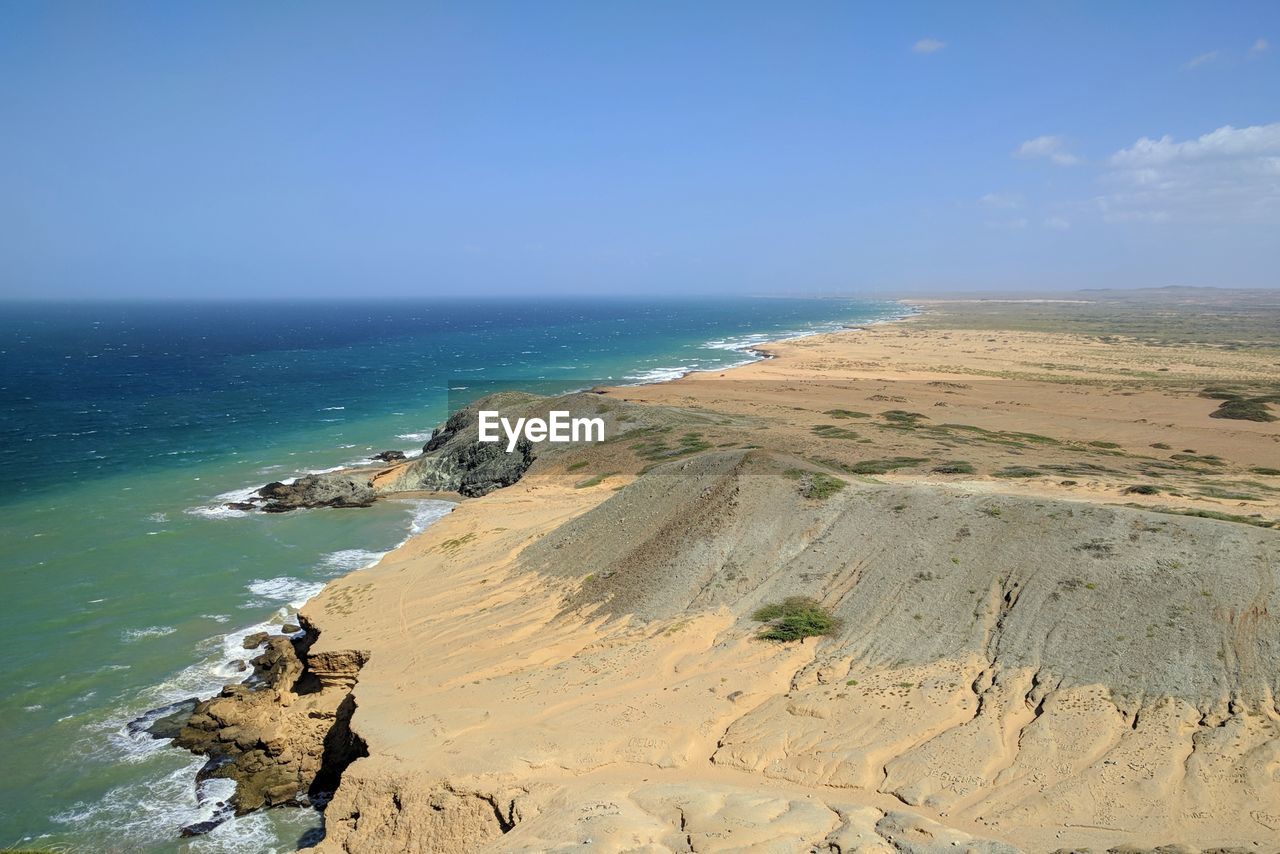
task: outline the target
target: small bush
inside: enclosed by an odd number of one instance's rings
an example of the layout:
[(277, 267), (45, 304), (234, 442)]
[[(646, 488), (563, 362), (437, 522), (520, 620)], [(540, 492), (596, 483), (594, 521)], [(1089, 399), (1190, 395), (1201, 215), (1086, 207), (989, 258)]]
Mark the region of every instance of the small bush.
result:
[(1272, 422), (1277, 420), (1275, 416), (1271, 414), (1263, 399), (1235, 399), (1224, 401), (1214, 412), (1210, 413), (1210, 417), (1222, 419), (1241, 420), (1260, 422)]
[(859, 438), (858, 434), (854, 431), (834, 425), (828, 425), (825, 424), (812, 427), (811, 432), (823, 438), (838, 439), (855, 439)]
[(1251, 472), (1262, 475), (1275, 476), (1280, 476), (1280, 469), (1278, 469), (1267, 467), (1255, 467), (1250, 469)]
[(867, 413), (842, 409), (832, 409), (824, 412), (828, 416), (839, 419), (865, 418), (870, 417)]
[(1160, 489), (1155, 486), (1147, 484), (1138, 484), (1130, 486), (1125, 489), (1123, 494), (1131, 494), (1154, 495), (1159, 493)]
[(884, 420), (899, 424), (914, 426), (919, 419), (927, 419), (927, 416), (919, 413), (902, 410), (889, 410), (879, 413)]
[(1022, 466), (1009, 466), (993, 473), (994, 477), (1007, 478), (1028, 478), (1041, 476), (1042, 472), (1038, 469)]
[(757, 621), (767, 623), (758, 636), (762, 639), (785, 642), (803, 639), (807, 637), (830, 635), (839, 630), (842, 622), (814, 599), (807, 597), (789, 597), (780, 603), (769, 604), (755, 611), (751, 618)]
[(890, 459), (880, 460), (864, 460), (847, 467), (850, 472), (857, 474), (885, 474), (895, 469), (913, 465), (920, 463), (927, 462), (928, 458), (900, 457)]
[(949, 474), (971, 474), (975, 473), (974, 467), (971, 463), (964, 461), (950, 461), (939, 464), (932, 469), (932, 473)]
[(844, 488), (846, 484), (843, 480), (824, 473), (815, 472), (810, 473), (801, 480), (800, 492), (805, 498), (813, 500), (824, 500), (834, 495)]

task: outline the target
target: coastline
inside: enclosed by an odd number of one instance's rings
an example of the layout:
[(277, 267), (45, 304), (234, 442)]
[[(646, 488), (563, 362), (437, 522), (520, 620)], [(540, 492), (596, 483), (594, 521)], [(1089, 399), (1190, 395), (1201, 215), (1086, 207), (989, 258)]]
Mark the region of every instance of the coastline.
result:
[[(497, 713), (514, 696), (543, 696), (556, 677), (542, 674), (516, 640), (553, 633), (538, 645), (534, 661), (558, 661), (572, 670), (602, 647), (625, 646), (667, 680), (673, 671), (657, 663), (674, 655), (691, 665), (710, 690), (746, 671), (757, 703), (782, 693), (814, 651), (810, 643), (786, 652), (759, 648), (723, 609), (659, 623), (659, 635), (635, 638), (646, 621), (615, 617), (604, 623), (574, 604), (594, 582), (529, 573), (520, 556), (534, 543), (588, 516), (639, 479), (635, 472), (606, 475), (590, 486), (566, 476), (565, 460), (552, 458), (513, 486), (462, 503), (453, 513), (368, 567), (335, 580), (300, 610), (317, 635), (306, 654), (326, 660), (355, 656), (365, 661), (349, 688), (357, 709), (350, 725), (368, 746), (369, 756), (347, 767), (327, 819), (331, 834), (318, 850), (368, 846), (395, 821), (417, 821), (415, 833), (433, 832), (445, 843), (499, 837), (518, 823), (537, 829), (531, 818), (559, 827), (555, 806), (534, 798), (522, 779), (541, 776), (594, 802), (624, 784), (608, 771), (541, 772), (563, 764), (562, 746), (508, 751), (530, 720)], [(662, 383), (613, 387), (605, 399), (761, 417), (799, 395), (813, 405), (796, 428), (796, 439), (824, 420), (822, 378), (847, 402), (856, 384), (867, 384), (867, 397), (903, 397), (883, 394), (886, 382), (910, 383), (911, 394), (931, 395), (955, 409), (948, 397), (984, 383), (1000, 387), (966, 412), (986, 434), (1013, 433), (989, 404), (1013, 391), (1041, 395), (1080, 390), (1072, 382), (1032, 380), (979, 363), (894, 364), (903, 317), (867, 329), (830, 332), (758, 345), (769, 357), (717, 372), (696, 372)], [(679, 748), (656, 736), (608, 736), (580, 707), (537, 724), (558, 732), (564, 714), (593, 745), (590, 752), (652, 767), (674, 787), (689, 784), (688, 757), (722, 752), (725, 733), (742, 714), (742, 691), (723, 708), (725, 691), (716, 709), (683, 709), (698, 725)], [(973, 495), (1050, 497), (1102, 507), (1144, 501), (1155, 507), (1165, 496), (1124, 495), (1110, 485), (1023, 480), (909, 475), (889, 470), (870, 479), (880, 484), (927, 489), (956, 500)], [(406, 729), (428, 733), (485, 729), (498, 744), (462, 759), (443, 742), (433, 747), (412, 747)], [(1004, 835), (995, 825), (914, 804), (911, 821), (978, 839)], [(764, 784), (753, 776), (735, 777), (752, 763), (744, 758), (739, 770), (716, 769), (698, 777), (698, 786), (730, 800)], [(1269, 452), (1274, 430), (1247, 426), (1231, 447), (1246, 463)], [(839, 791), (882, 822), (903, 800), (873, 790)], [(441, 817), (394, 816), (390, 805), (421, 796), (434, 799)], [(659, 679), (642, 680), (634, 706), (653, 714), (652, 696), (668, 692)], [(1059, 443), (1068, 455), (1114, 453), (1081, 436)], [(964, 336), (958, 345), (925, 329), (917, 338), (949, 355), (974, 343)], [(1205, 403), (1177, 398), (1183, 418), (1203, 419)], [(830, 795), (829, 788), (784, 787), (777, 797)], [(453, 640), (437, 649), (429, 667), (418, 647), (441, 635)], [(850, 365), (838, 370), (812, 368), (830, 358), (834, 347)], [(733, 396), (715, 388), (718, 379), (732, 371)], [(908, 432), (891, 423), (876, 429), (886, 437)], [(426, 571), (434, 581), (425, 591), (413, 578)], [(500, 683), (506, 701), (487, 691), (482, 684)], [(998, 443), (982, 452), (997, 458), (1008, 445)], [(1084, 397), (1097, 393), (1087, 369)], [(610, 690), (609, 708), (627, 706)], [(432, 768), (430, 779), (420, 779), (414, 767)], [(681, 728), (679, 713), (660, 726)], [(730, 672), (723, 657), (726, 642), (732, 650)], [(877, 346), (882, 359), (860, 358)], [(1099, 842), (1106, 834), (1080, 834)]]

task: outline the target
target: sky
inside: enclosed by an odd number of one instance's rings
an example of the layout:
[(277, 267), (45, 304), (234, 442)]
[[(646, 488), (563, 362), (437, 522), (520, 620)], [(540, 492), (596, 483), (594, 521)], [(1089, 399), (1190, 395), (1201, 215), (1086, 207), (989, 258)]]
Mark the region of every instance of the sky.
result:
[(832, 295), (1184, 285), (1276, 288), (1280, 266), (1280, 2), (1124, 3), (585, 2), (15, 2), (0, 3), (0, 296), (16, 298), (309, 297), (615, 293)]

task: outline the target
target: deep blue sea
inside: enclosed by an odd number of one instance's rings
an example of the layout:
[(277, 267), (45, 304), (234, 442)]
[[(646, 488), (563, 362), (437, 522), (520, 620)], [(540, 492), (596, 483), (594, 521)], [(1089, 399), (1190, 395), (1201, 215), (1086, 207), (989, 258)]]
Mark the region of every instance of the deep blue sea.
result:
[(412, 302), (0, 304), (0, 569), (4, 584), (0, 633), (0, 848), (30, 846), (80, 851), (289, 851), (320, 823), (314, 811), (288, 808), (233, 819), (202, 838), (178, 839), (179, 827), (211, 816), (226, 792), (222, 780), (195, 787), (198, 758), (127, 730), (127, 722), (149, 709), (193, 695), (207, 696), (237, 678), (243, 636), (266, 624), (281, 624), (329, 579), (362, 568), (451, 508), (440, 501), (386, 501), (367, 509), (251, 515), (225, 509), (224, 503), (266, 482), (355, 462), (387, 447), (417, 452), (452, 400), (504, 386), (551, 393), (598, 383), (648, 382), (748, 361), (749, 344), (900, 316), (897, 303), (831, 299), (561, 300)]

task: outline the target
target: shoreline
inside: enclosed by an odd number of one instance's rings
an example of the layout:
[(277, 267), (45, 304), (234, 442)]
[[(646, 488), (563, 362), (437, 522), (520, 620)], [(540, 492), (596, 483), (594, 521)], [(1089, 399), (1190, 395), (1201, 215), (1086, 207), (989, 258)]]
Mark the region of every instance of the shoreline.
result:
[[(293, 623), (300, 622), (307, 607), (328, 585), (363, 573), (426, 532), (431, 523), (421, 527), (413, 520), (408, 534), (395, 545), (379, 553), (376, 558), (325, 581), (319, 589), (308, 591), (305, 598), (288, 601), (263, 620), (222, 635), (223, 657), (213, 678), (192, 696), (197, 702), (205, 702), (216, 697), (223, 686), (247, 673), (252, 674), (254, 668), (245, 666), (238, 671), (230, 665), (250, 660), (262, 650), (240, 649), (245, 639), (264, 634), (273, 635)], [(130, 742), (140, 738), (144, 748), (162, 750), (175, 745), (157, 744), (149, 731), (156, 723), (187, 704), (188, 699), (173, 694), (166, 702), (122, 723), (118, 737)], [(206, 761), (196, 775), (199, 808), (213, 811), (206, 817), (210, 829), (226, 819), (224, 804), (234, 791), (211, 785), (221, 781), (205, 776), (209, 767)], [(267, 484), (232, 489), (217, 495), (213, 504), (186, 508), (185, 513), (212, 518), (249, 516), (251, 512), (229, 506), (243, 502)], [(377, 461), (366, 458), (330, 467), (303, 471), (279, 482), (290, 485), (302, 477), (371, 470), (378, 466)], [(384, 500), (417, 504), (448, 502), (455, 508), (466, 498), (455, 493), (411, 492), (395, 493)], [(845, 328), (808, 331), (734, 349), (744, 353), (756, 354), (756, 348), (770, 345), (778, 341), (789, 341), (845, 331)], [(632, 386), (663, 384), (696, 373), (733, 370), (769, 357), (760, 357), (720, 368), (690, 369), (676, 377), (636, 382)], [(896, 317), (871, 320), (865, 326), (896, 322), (909, 314)], [(406, 451), (406, 462), (410, 462), (422, 453), (419, 446), (415, 451)], [(300, 630), (284, 635), (297, 642), (305, 633)], [(185, 748), (177, 747), (180, 751), (192, 755)], [(190, 665), (185, 671), (202, 665)], [(420, 433), (424, 440), (429, 433)]]
[[(364, 712), (349, 724), (369, 745), (370, 759), (361, 759), (346, 770), (358, 774), (346, 791), (339, 786), (339, 811), (331, 817), (339, 823), (355, 803), (363, 804), (356, 811), (372, 815), (386, 808), (376, 790), (386, 780), (389, 744), (399, 742), (390, 723), (365, 707), (371, 703), (380, 708), (386, 703), (390, 672), (385, 668), (395, 660), (385, 648), (399, 649), (405, 640), (407, 613), (418, 613), (414, 620), (430, 626), (434, 618), (416, 606), (409, 608), (405, 597), (424, 602), (442, 595), (464, 601), (486, 601), (486, 581), (498, 581), (505, 592), (498, 601), (500, 611), (527, 597), (526, 606), (532, 608), (536, 618), (556, 626), (547, 591), (563, 588), (525, 576), (512, 561), (523, 552), (526, 540), (544, 537), (570, 520), (588, 515), (612, 496), (615, 489), (625, 489), (637, 480), (628, 475), (605, 475), (608, 485), (574, 486), (543, 477), (527, 478), (515, 485), (461, 505), (452, 514), (419, 535), (411, 537), (372, 566), (331, 581), (301, 611), (308, 624), (318, 629), (318, 636), (307, 654), (332, 657), (352, 654), (352, 650), (373, 650), (372, 654), (358, 653), (367, 663), (348, 689)], [(799, 367), (827, 357), (821, 355), (835, 348), (842, 352), (898, 344), (882, 331), (919, 314), (878, 322), (869, 330), (865, 328), (824, 332), (755, 346), (767, 351), (766, 357), (721, 372), (735, 371), (735, 388), (742, 388), (741, 382), (765, 384), (749, 392), (760, 395), (760, 404), (749, 398), (734, 405), (753, 407), (757, 419), (792, 399), (784, 389), (768, 385), (768, 376), (787, 376), (787, 382), (815, 383), (814, 379), (797, 380), (793, 374)], [(679, 378), (656, 383), (611, 387), (602, 400), (636, 401), (643, 405), (688, 405), (690, 392), (698, 391), (708, 412), (723, 412), (725, 402), (706, 390), (709, 372), (691, 372)], [(980, 483), (988, 484), (985, 494), (1012, 499), (1027, 492), (1028, 484), (1021, 481), (922, 479), (917, 476), (900, 476), (891, 471), (871, 479), (890, 486), (897, 484), (963, 498)], [(911, 393), (925, 392), (954, 407), (956, 402), (939, 396), (945, 394), (973, 397), (977, 392), (951, 380), (930, 378), (952, 376), (959, 365), (949, 363), (950, 370), (932, 374), (908, 364), (905, 376), (919, 378)], [(824, 378), (841, 395), (847, 394), (846, 385), (862, 383), (879, 388), (886, 372), (883, 366), (868, 363), (847, 375)], [(436, 572), (445, 571), (449, 577), (438, 595), (407, 586), (403, 574), (412, 567), (429, 566)], [(1005, 379), (995, 376), (972, 376), (970, 386), (982, 379), (998, 380), (997, 386), (1024, 394), (1046, 394), (1061, 391), (1056, 385), (1039, 386), (1017, 378)], [(1101, 508), (1116, 502), (1109, 497), (1078, 490), (1075, 495), (1065, 486), (1048, 493), (1053, 497)], [(353, 614), (373, 608), (375, 613), (399, 610), (400, 628), (352, 622)], [(436, 674), (430, 680), (445, 679), (445, 685), (427, 690), (428, 695), (445, 688), (470, 674), (485, 680), (486, 664), (466, 665), (452, 677)], [(917, 338), (945, 348), (953, 346), (942, 336), (916, 327)], [(1089, 450), (1084, 441), (1076, 440), (1062, 447), (1104, 456), (1114, 451), (1104, 448)], [(951, 817), (945, 823), (954, 828), (967, 828), (966, 832), (982, 833), (983, 827)], [(911, 433), (889, 423), (892, 433), (877, 425), (877, 430), (886, 437), (909, 439)], [(530, 520), (515, 527), (492, 528), (493, 520), (526, 518)], [(821, 398), (820, 386), (808, 386), (798, 399)], [(420, 702), (411, 691), (396, 702), (413, 705)], [(488, 772), (472, 763), (467, 774), (485, 776)], [(852, 423), (864, 431), (869, 415), (862, 415)], [(1004, 447), (998, 444), (982, 453), (1000, 455)], [(352, 829), (336, 824), (332, 832), (349, 834)], [(722, 624), (707, 624), (710, 631), (725, 632)], [(492, 774), (509, 763), (494, 760)], [(589, 649), (592, 643), (582, 634), (582, 649)], [(550, 475), (559, 470), (555, 463), (548, 461)], [(996, 436), (990, 425), (981, 429)], [(474, 552), (459, 565), (462, 555)], [(985, 410), (973, 409), (974, 417)], [(931, 821), (942, 820), (935, 813)], [(871, 380), (858, 378), (865, 373)], [(320, 850), (330, 850), (322, 843)]]

